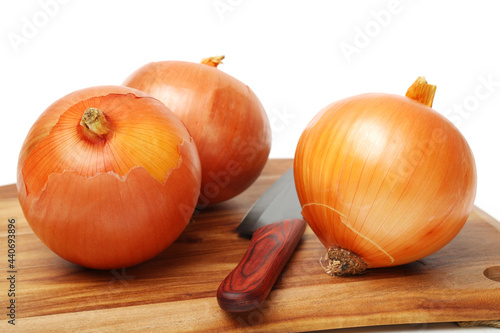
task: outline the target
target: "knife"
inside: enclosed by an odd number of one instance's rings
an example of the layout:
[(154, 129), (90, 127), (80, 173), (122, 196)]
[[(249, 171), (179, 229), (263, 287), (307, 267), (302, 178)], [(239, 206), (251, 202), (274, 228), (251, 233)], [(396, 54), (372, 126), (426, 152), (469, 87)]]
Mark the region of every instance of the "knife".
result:
[(217, 298), (219, 306), (227, 312), (245, 312), (253, 310), (260, 306), (267, 297), (279, 275), (291, 256), (305, 231), (306, 223), (301, 217), (301, 206), (298, 199), (293, 178), (293, 170), (289, 169), (258, 199), (248, 212), (236, 230), (242, 236), (251, 236), (251, 242), (246, 252), (240, 262), (234, 269), (222, 282), (217, 291)]

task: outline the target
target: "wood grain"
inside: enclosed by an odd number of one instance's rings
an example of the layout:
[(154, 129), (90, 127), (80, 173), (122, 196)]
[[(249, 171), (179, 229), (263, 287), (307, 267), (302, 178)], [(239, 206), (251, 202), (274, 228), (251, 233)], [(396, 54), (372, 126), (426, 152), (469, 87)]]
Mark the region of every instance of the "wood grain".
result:
[(372, 270), (361, 276), (333, 278), (325, 274), (319, 263), (319, 259), (325, 251), (311, 230), (307, 228), (301, 242), (263, 305), (254, 311), (241, 314), (228, 314), (217, 305), (216, 292), (219, 284), (234, 268), (246, 251), (250, 242), (233, 232), (254, 201), (283, 173), (291, 166), (292, 160), (271, 160), (255, 184), (236, 198), (209, 208), (196, 216), (178, 240), (157, 257), (143, 264), (122, 270), (100, 271), (85, 269), (64, 261), (44, 246), (32, 232), (23, 216), (16, 197), (14, 185), (0, 188), (0, 217), (3, 223), (0, 229), (0, 251), (3, 255), (0, 282), (0, 302), (2, 307), (7, 306), (7, 219), (16, 219), (16, 271), (16, 327), (10, 327), (4, 314), (0, 323), (0, 331), (35, 332), (85, 332), (150, 331), (155, 332), (178, 331), (301, 331), (351, 327), (417, 323), (497, 320), (500, 316), (500, 282), (488, 278), (483, 274), (487, 268), (500, 266), (500, 232), (495, 221), (482, 211), (475, 208), (461, 233), (442, 250), (418, 262), (398, 267)]
[(278, 277), (296, 248), (305, 230), (306, 224), (305, 220), (296, 218), (279, 221), (264, 226), (256, 230), (253, 235), (249, 246), (242, 259), (235, 268), (222, 282), (217, 291), (217, 298), (219, 306), (227, 312), (246, 312), (258, 308), (265, 300)]

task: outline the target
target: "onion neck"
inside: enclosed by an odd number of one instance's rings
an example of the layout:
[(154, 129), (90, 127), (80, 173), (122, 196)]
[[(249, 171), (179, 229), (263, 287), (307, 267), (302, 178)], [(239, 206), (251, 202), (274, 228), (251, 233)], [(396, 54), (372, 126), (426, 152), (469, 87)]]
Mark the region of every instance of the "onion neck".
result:
[(327, 254), (323, 260), (328, 262), (326, 266), (322, 265), (326, 273), (332, 276), (351, 275), (356, 275), (364, 273), (367, 267), (367, 265), (363, 259), (354, 253), (344, 249), (331, 247), (328, 250)]
[(429, 85), (424, 77), (418, 77), (416, 81), (410, 86), (406, 93), (406, 97), (408, 97), (427, 106), (432, 107), (434, 97), (437, 87), (434, 85)]
[(224, 55), (219, 55), (221, 56), (217, 56), (205, 58), (201, 60), (201, 63), (207, 65), (214, 67), (217, 67), (222, 61), (225, 57)]
[(96, 108), (90, 108), (86, 109), (82, 117), (80, 124), (84, 129), (88, 133), (94, 136), (99, 136), (97, 137), (103, 138), (107, 135), (110, 130), (109, 124), (103, 112)]

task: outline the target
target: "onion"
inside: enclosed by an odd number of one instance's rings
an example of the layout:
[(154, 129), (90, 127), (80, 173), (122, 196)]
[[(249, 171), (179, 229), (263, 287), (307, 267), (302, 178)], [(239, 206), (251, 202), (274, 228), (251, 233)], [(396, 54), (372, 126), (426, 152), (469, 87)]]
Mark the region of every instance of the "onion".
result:
[(220, 56), (203, 59), (201, 64), (177, 61), (167, 61), (150, 63), (138, 69), (125, 80), (124, 85), (143, 91), (162, 101), (183, 121), (193, 137), (198, 148), (202, 167), (202, 178), (201, 193), (198, 204), (200, 208), (230, 199), (243, 191), (251, 185), (259, 175), (267, 161), (271, 145), (271, 131), (268, 119), (260, 101), (250, 88), (238, 80), (216, 68), (224, 56)]
[(407, 92), (407, 97), (387, 94), (364, 94), (344, 99), (327, 106), (316, 115), (302, 134), (297, 147), (294, 164), (294, 176), (303, 216), (328, 251), (324, 259), (326, 272), (331, 275), (354, 274), (361, 273), (367, 268), (396, 266), (418, 260), (440, 249), (458, 234), (471, 212), (476, 192), (476, 171), (473, 155), (465, 139), (453, 124), (431, 108), (436, 86), (428, 85), (424, 78), (419, 78)]
[(99, 269), (108, 269), (126, 267), (140, 263), (153, 257), (169, 246), (184, 230), (195, 208), (201, 181), (201, 167), (195, 144), (181, 121), (159, 101), (139, 91), (124, 87), (103, 86), (79, 90), (60, 99), (47, 108), (31, 128), (22, 147), (19, 159), (17, 187), (21, 206), (24, 214), (35, 234), (52, 250), (66, 260), (82, 266)]

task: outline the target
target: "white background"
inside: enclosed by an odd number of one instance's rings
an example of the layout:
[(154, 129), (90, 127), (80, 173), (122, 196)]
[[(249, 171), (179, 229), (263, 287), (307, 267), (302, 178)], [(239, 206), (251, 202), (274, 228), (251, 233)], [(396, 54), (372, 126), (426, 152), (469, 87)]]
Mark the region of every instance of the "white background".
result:
[[(1, 118), (0, 144), (1, 150), (0, 185), (15, 183), (18, 152), (30, 127), (45, 108), (59, 98), (75, 90), (95, 85), (120, 84), (135, 69), (151, 61), (172, 60), (198, 61), (207, 56), (223, 54), (227, 57), (220, 69), (248, 84), (261, 100), (273, 124), (273, 146), (270, 158), (293, 157), (298, 138), (309, 121), (321, 108), (338, 99), (365, 92), (382, 92), (403, 94), (417, 76), (424, 75), (429, 82), (438, 86), (433, 108), (454, 121), (467, 139), (475, 155), (478, 172), (477, 206), (500, 220), (500, 182), (499, 171), (500, 115), (500, 26), (499, 11), (495, 1), (402, 1), (381, 0), (359, 1), (294, 1), (234, 0), (168, 1), (25, 0), (3, 2), (0, 14), (1, 58), (0, 66)], [(347, 48), (356, 53), (345, 53)]]

